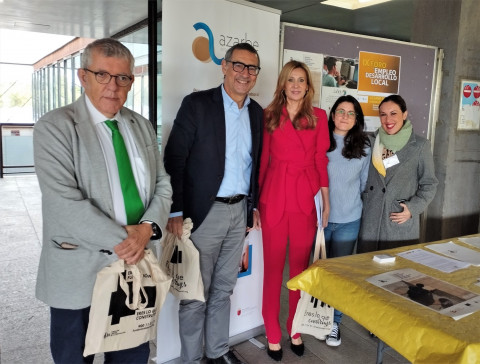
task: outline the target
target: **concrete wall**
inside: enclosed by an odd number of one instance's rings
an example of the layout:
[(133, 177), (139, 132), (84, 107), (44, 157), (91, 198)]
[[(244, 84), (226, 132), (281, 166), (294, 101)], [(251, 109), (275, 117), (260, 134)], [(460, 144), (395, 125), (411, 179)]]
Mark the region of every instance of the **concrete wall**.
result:
[(480, 23), (478, 19), (480, 12), (480, 0), (416, 0), (415, 5), (412, 36), (411, 42), (436, 46), (444, 50), (442, 86), (440, 96), (439, 115), (435, 126), (434, 157), (437, 177), (440, 181), (436, 196), (427, 211), (426, 240), (430, 241), (475, 233), (479, 232), (480, 216), (480, 131), (457, 131), (461, 79), (480, 80)]

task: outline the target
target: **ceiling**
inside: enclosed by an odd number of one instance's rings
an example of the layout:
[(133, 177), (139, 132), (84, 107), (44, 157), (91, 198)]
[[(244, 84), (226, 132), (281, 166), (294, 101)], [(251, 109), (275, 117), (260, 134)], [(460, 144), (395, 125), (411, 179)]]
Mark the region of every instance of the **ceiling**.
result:
[(397, 40), (410, 41), (414, 6), (414, 0), (395, 0), (365, 8), (354, 10), (349, 10), (322, 4), (323, 0), (251, 0), (251, 2), (282, 10), (281, 21), (321, 28), (365, 35), (375, 36)]
[[(145, 19), (148, 13), (148, 1), (116, 0), (0, 0), (0, 29), (29, 31), (67, 36), (93, 38), (99, 38), (113, 35)], [(281, 21), (321, 28), (406, 41), (410, 41), (412, 20), (414, 8), (414, 0), (394, 0), (362, 9), (350, 10), (334, 7), (322, 4), (323, 0), (251, 0), (250, 2), (277, 9), (282, 11)], [(38, 41), (32, 39), (32, 45), (25, 40), (16, 45), (27, 51), (34, 46), (38, 47)], [(15, 51), (12, 49), (4, 49), (1, 45), (0, 62), (3, 54)], [(161, 11), (161, 0), (158, 0), (157, 11)], [(145, 39), (133, 39), (128, 41), (145, 42)]]

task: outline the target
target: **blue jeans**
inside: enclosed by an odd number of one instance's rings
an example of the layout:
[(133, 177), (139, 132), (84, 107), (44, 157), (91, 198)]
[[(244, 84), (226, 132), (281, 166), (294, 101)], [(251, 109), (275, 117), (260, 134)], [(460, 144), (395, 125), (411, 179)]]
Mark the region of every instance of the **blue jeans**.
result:
[[(339, 257), (353, 254), (354, 248), (358, 235), (360, 227), (361, 219), (355, 221), (346, 223), (331, 223), (330, 221), (324, 231), (327, 255), (328, 258)], [(343, 313), (335, 309), (334, 312), (334, 322), (340, 324), (343, 314)]]

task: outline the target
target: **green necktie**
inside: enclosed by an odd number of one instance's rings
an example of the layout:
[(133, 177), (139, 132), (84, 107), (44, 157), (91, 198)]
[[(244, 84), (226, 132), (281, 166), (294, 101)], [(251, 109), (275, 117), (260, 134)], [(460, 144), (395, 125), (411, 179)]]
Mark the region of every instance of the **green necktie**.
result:
[(125, 207), (128, 225), (137, 224), (144, 213), (144, 207), (137, 188), (130, 161), (124, 140), (119, 130), (117, 120), (106, 120), (105, 122), (112, 132), (112, 139), (116, 157), (119, 176)]

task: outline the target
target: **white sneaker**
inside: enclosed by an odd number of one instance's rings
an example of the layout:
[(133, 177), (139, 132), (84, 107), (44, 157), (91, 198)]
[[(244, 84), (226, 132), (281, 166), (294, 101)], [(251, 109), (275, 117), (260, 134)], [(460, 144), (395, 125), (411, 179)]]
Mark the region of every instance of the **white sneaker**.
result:
[(332, 330), (331, 332), (326, 340), (326, 344), (329, 346), (338, 346), (341, 344), (341, 340), (340, 331), (338, 324), (335, 322), (334, 321)]

